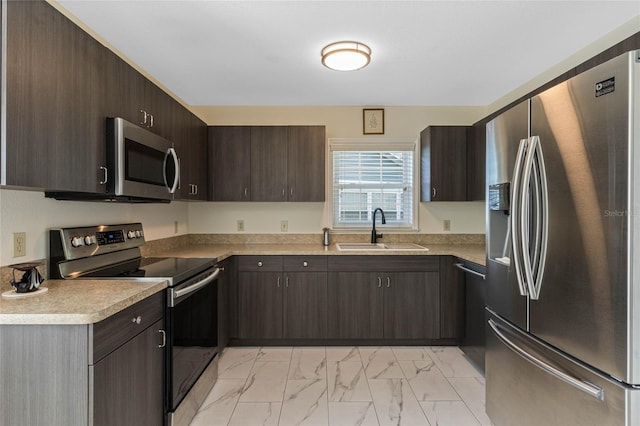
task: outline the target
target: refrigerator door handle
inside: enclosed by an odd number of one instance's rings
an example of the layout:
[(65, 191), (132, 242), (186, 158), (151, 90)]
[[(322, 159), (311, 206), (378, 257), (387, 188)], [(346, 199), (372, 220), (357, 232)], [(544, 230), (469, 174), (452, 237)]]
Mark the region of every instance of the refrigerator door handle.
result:
[(520, 229), (522, 238), (521, 245), (525, 279), (531, 300), (539, 300), (546, 258), (548, 235), (548, 201), (546, 172), (539, 136), (534, 136), (530, 139), (529, 148), (525, 160), (522, 182), (522, 188), (529, 192), (533, 174), (535, 187), (533, 193), (535, 216), (534, 254), (532, 259), (531, 248), (529, 243), (530, 221), (531, 213), (528, 208), (529, 194), (523, 196), (521, 216), (520, 220), (523, 225)]
[(548, 192), (548, 184), (543, 152), (539, 136), (533, 136), (532, 138), (536, 153), (536, 168), (540, 184), (539, 198), (541, 211), (541, 224), (539, 246), (539, 258), (537, 259), (536, 270), (537, 272), (533, 288), (532, 300), (538, 300), (540, 295), (546, 261), (548, 245), (548, 234), (549, 214), (548, 209), (549, 205)]
[(520, 250), (522, 243), (519, 239), (521, 236), (520, 230), (522, 226), (520, 219), (520, 203), (522, 198), (522, 191), (521, 178), (524, 159), (528, 144), (528, 139), (522, 139), (519, 146), (513, 173), (513, 180), (511, 196), (510, 232), (512, 241), (512, 256), (521, 297), (522, 296), (527, 296), (528, 292), (527, 287), (523, 273), (522, 259), (522, 254)]
[(532, 364), (545, 371), (566, 383), (604, 402), (604, 389), (595, 385), (570, 375), (549, 363), (538, 358), (523, 349), (513, 342), (499, 330), (500, 326), (493, 320), (489, 318), (488, 323), (497, 338), (505, 344), (511, 350)]

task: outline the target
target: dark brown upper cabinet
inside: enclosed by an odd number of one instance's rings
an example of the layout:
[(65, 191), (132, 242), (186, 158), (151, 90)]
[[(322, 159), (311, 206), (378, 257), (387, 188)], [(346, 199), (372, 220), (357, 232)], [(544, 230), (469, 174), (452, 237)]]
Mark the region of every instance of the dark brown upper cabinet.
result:
[[(106, 160), (106, 117), (122, 117), (183, 146), (193, 148), (194, 152), (188, 151), (187, 171), (200, 174), (197, 194), (206, 199), (206, 162), (193, 166), (192, 158), (206, 158), (206, 125), (199, 120), (169, 95), (77, 26), (46, 2), (40, 1), (29, 2), (7, 1), (6, 6), (6, 79), (3, 83), (6, 93), (6, 137), (2, 141), (5, 154), (1, 184), (5, 186), (65, 192), (106, 193), (105, 178), (109, 178)], [(191, 145), (192, 140), (203, 140)]]
[(209, 200), (214, 201), (251, 201), (250, 187), (251, 181), (250, 167), (251, 155), (251, 128), (247, 126), (211, 126), (208, 130), (209, 175)]
[(103, 101), (107, 91), (104, 84), (105, 48), (45, 2), (22, 2), (8, 1), (6, 5), (6, 137), (3, 141), (6, 154), (2, 185), (18, 187), (75, 191), (98, 193), (106, 191), (100, 167), (104, 167), (106, 154), (104, 147), (106, 105)]
[(325, 126), (211, 126), (209, 130), (209, 172), (210, 201), (325, 201)]
[(208, 162), (207, 125), (181, 105), (176, 104), (173, 114), (176, 118), (172, 127), (172, 136), (170, 140), (174, 141), (180, 162), (180, 173), (179, 198), (186, 201), (203, 201), (208, 199)]
[(470, 126), (429, 126), (420, 133), (421, 153), (421, 201), (467, 201), (467, 140)]

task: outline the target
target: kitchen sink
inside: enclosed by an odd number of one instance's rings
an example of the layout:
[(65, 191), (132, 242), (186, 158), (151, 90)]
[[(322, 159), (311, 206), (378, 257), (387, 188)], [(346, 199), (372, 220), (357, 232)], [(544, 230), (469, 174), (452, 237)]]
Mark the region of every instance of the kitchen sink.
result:
[(375, 244), (367, 243), (336, 243), (338, 250), (349, 251), (366, 251), (370, 250), (379, 251), (426, 251), (428, 248), (412, 243), (379, 243)]

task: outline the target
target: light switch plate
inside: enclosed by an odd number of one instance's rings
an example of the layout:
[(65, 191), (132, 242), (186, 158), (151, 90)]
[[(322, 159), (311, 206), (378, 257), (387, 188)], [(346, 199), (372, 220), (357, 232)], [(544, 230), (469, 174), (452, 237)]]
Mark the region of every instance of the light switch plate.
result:
[(281, 232), (288, 232), (288, 220), (282, 220), (281, 223)]
[(243, 219), (238, 219), (237, 222), (237, 231), (242, 232), (244, 232), (245, 228), (244, 221)]

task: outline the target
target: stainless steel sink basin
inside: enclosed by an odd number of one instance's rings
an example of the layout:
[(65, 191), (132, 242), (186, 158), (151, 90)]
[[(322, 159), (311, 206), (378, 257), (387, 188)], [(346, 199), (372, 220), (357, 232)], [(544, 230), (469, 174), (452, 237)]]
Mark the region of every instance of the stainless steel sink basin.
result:
[(347, 251), (366, 251), (370, 250), (377, 251), (408, 251), (406, 250), (415, 251), (423, 251), (428, 250), (428, 248), (412, 243), (379, 243), (375, 244), (367, 243), (336, 243), (338, 250)]

